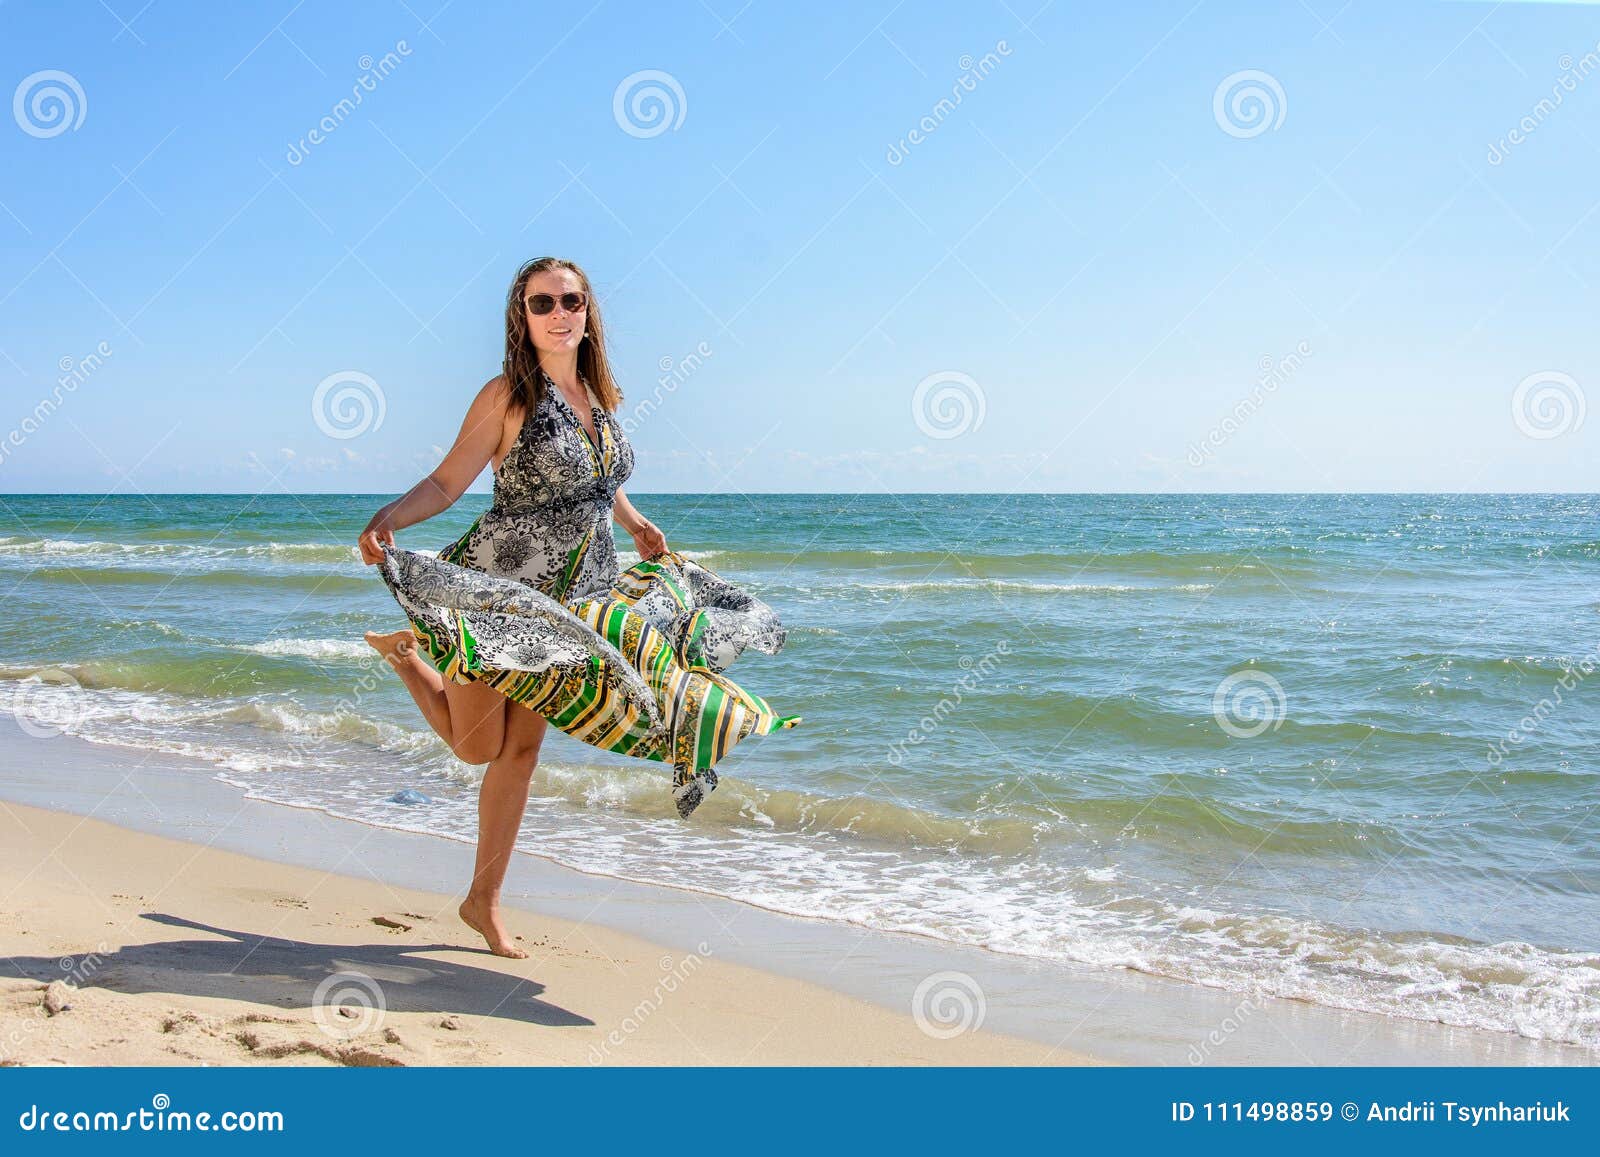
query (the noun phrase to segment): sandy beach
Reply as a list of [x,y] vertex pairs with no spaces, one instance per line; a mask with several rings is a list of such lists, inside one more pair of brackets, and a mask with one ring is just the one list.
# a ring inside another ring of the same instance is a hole
[[698,891],[575,871],[540,855],[519,854],[508,878],[504,915],[530,957],[516,962],[491,956],[454,914],[474,853],[470,842],[379,824],[253,798],[198,759],[25,732],[0,716],[0,1063],[139,1064],[1076,1064],[1221,1065],[1590,1064],[1586,1051],[1490,1032],[1263,999],[1124,970],[1061,966],[833,921],[802,918]]
[[1022,1064],[1082,1062],[1080,1056],[980,1030],[941,1040],[922,1031],[912,1018],[810,985],[694,953],[671,950],[595,925],[511,911],[508,922],[530,955],[523,961],[494,958],[455,917],[456,898],[256,859],[37,808],[0,804],[0,954],[0,1061],[10,1064],[160,1065],[164,1064],[455,1065]]

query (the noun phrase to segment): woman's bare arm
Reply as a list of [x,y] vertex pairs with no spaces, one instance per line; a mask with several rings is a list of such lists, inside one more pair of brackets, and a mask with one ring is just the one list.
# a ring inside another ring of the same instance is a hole
[[613,504],[613,519],[633,537],[637,551],[642,559],[652,558],[668,549],[663,533],[634,507],[623,491],[618,489]]
[[453,446],[436,468],[407,492],[378,511],[361,534],[359,544],[362,560],[371,565],[382,558],[382,543],[393,545],[393,533],[424,521],[451,507],[491,461],[502,438],[506,408],[509,396],[503,377],[497,377],[482,388],[468,409]]
[[620,488],[615,495],[613,510],[614,521],[631,535],[637,532],[640,526],[646,521]]

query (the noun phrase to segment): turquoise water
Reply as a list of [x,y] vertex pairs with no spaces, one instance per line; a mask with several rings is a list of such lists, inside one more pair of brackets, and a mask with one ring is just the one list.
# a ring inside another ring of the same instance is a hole
[[[673,495],[635,497],[678,548],[766,598],[791,630],[781,656],[744,655],[731,673],[802,725],[743,745],[720,767],[722,786],[689,824],[673,819],[662,770],[549,735],[520,846],[584,870],[715,892],[766,907],[985,946],[996,951],[1156,973],[1203,984],[1600,1046],[1600,592],[1600,499],[1593,496],[1331,496]],[[454,761],[360,639],[363,629],[402,626],[396,606],[350,545],[383,496],[156,496],[5,496],[0,507],[0,583],[12,612],[0,627],[0,699],[36,730],[65,730],[104,743],[198,755],[251,794],[365,820],[471,838],[477,770]],[[487,498],[469,494],[457,510],[399,536],[402,546],[439,548],[466,527]],[[388,802],[403,787],[433,798],[419,807]]]

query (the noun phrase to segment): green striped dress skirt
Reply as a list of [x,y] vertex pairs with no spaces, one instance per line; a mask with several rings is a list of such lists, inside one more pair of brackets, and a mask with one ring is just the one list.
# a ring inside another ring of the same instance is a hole
[[380,573],[408,618],[420,648],[446,678],[458,683],[482,682],[537,713],[574,738],[607,751],[661,762],[672,767],[672,793],[679,816],[687,817],[716,785],[715,765],[744,738],[795,726],[801,717],[782,715],[723,673],[746,647],[776,655],[786,635],[773,609],[696,562],[670,551],[625,569],[605,594],[564,603],[519,580],[459,565],[453,558],[468,536],[436,556],[386,546]]

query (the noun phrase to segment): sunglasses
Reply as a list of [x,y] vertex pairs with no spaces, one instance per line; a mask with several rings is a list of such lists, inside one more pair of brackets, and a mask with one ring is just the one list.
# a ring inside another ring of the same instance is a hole
[[529,312],[535,315],[546,315],[554,311],[558,300],[562,309],[570,313],[584,312],[587,305],[587,294],[580,292],[568,292],[558,296],[542,293],[532,294],[526,298],[525,304]]

